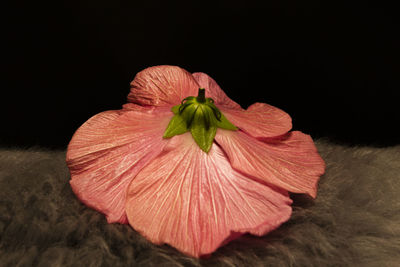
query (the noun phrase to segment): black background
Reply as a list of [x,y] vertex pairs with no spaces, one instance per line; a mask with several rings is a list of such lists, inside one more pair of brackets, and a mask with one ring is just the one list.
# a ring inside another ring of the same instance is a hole
[[34,145],[63,148],[67,145],[74,131],[91,116],[102,111],[120,108],[126,101],[130,83],[136,73],[149,66],[164,64],[181,66],[190,72],[202,71],[214,78],[231,98],[245,107],[255,102],[265,102],[281,108],[292,116],[295,130],[300,130],[317,138],[326,136],[335,141],[356,144],[390,145],[400,143],[397,128],[399,114],[398,107],[400,81],[399,24],[396,20],[397,9],[382,2],[368,3],[325,1],[266,1],[262,4],[240,1],[215,1],[211,4],[192,1],[181,2],[159,1],[54,1],[50,3],[14,1],[2,8],[3,34],[2,63],[5,67],[1,93],[1,109],[2,119],[0,146],[28,147]]

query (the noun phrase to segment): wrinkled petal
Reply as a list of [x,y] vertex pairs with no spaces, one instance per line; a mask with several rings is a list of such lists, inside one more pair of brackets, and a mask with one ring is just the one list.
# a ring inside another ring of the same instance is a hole
[[206,74],[201,72],[197,72],[192,74],[195,79],[201,88],[205,88],[206,90],[206,97],[211,97],[214,101],[216,105],[225,106],[223,107],[234,109],[241,109],[240,105],[235,102],[229,98],[216,82],[216,81]]
[[171,108],[170,106],[166,107],[147,106],[144,106],[133,103],[126,103],[122,106],[123,110],[135,111],[139,112],[148,113],[160,112],[169,113],[171,112]]
[[173,114],[169,111],[156,110],[144,112],[116,110],[104,112],[94,116],[81,126],[74,135],[68,147],[67,156],[67,163],[71,173],[71,179],[70,183],[74,192],[83,203],[105,214],[109,223],[114,222],[126,223],[125,202],[126,190],[130,182],[143,167],[160,153],[167,142],[161,136]]
[[231,122],[236,126],[240,128],[256,138],[265,138],[279,136],[287,133],[292,127],[291,118],[287,113],[273,106],[262,103],[256,103],[252,105],[246,110],[242,109],[238,104],[229,98],[219,86],[214,79],[204,73],[199,72],[192,74],[199,86],[206,89],[206,97],[212,97],[215,103],[221,111],[227,118]]
[[174,66],[168,66],[164,65],[162,66],[157,66],[148,68],[138,73],[131,83],[131,90],[128,96],[128,101],[134,103],[142,105],[161,106],[168,106],[170,107],[174,105],[180,104],[182,100],[188,96],[197,96],[199,86],[191,74],[184,69]]
[[241,110],[229,109],[225,107],[219,107],[221,112],[225,115],[227,119],[239,128],[256,138],[263,138],[274,137],[279,136],[285,134],[292,128],[292,124],[291,117],[285,112],[273,106],[263,103],[255,103],[246,110]]
[[234,170],[221,149],[214,144],[208,154],[202,151],[194,141],[191,135],[187,133],[173,137],[162,153],[139,173],[128,188],[126,210],[129,222],[131,226],[155,244],[167,243],[184,253],[195,257],[210,254],[227,241],[232,239],[245,232],[262,235],[276,228],[291,217],[291,201],[286,191],[276,190],[261,183],[257,182]]
[[235,169],[253,177],[295,193],[306,193],[315,198],[317,190],[317,184],[320,176],[324,173],[325,167],[325,163],[319,155],[315,146],[310,136],[297,131],[291,132],[281,138],[268,143],[260,141],[240,131],[235,132],[218,129],[215,140],[222,148],[227,155],[234,169]]

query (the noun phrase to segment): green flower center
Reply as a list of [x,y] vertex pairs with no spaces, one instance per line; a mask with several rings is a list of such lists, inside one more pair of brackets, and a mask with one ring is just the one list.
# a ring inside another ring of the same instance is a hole
[[164,134],[163,138],[170,138],[176,135],[182,134],[190,131],[195,141],[203,151],[208,152],[212,145],[217,129],[218,128],[230,130],[237,130],[238,128],[228,121],[215,105],[213,99],[205,97],[205,88],[199,88],[198,97],[190,96],[182,100],[181,104],[173,107],[172,111],[175,115],[171,120]]

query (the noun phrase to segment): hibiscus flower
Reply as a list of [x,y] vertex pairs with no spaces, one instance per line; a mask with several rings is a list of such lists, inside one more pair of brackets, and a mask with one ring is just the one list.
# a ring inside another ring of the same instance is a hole
[[275,229],[290,218],[292,208],[288,192],[304,193],[316,198],[317,183],[325,168],[324,162],[319,155],[311,137],[298,131],[289,132],[292,126],[290,116],[282,110],[264,103],[255,103],[245,110],[227,96],[212,78],[203,73],[189,73],[181,68],[173,66],[156,66],[140,71],[132,82],[127,104],[120,110],[105,111],[92,117],[77,130],[68,146],[67,162],[71,175],[71,187],[79,199],[88,206],[105,214],[109,223],[128,223],[137,231],[155,244],[169,244],[185,254],[197,257],[208,255],[227,242],[245,233],[261,236]]

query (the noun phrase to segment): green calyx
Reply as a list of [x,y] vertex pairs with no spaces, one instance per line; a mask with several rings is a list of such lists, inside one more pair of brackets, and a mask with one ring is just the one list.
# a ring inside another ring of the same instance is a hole
[[164,133],[163,138],[170,138],[176,135],[182,134],[190,131],[195,141],[203,151],[208,152],[211,147],[218,127],[219,128],[230,130],[237,130],[238,128],[228,121],[215,105],[213,99],[205,97],[205,88],[199,88],[198,97],[190,96],[182,100],[181,104],[173,107],[171,111],[175,114],[169,123],[167,128]]

